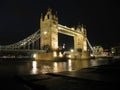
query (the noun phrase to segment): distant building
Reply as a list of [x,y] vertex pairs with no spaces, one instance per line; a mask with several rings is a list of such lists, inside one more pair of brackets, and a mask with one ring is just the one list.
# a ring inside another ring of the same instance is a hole
[[115,46],[111,48],[111,51],[112,55],[119,56],[120,56],[120,44],[119,46]]
[[94,54],[98,56],[103,56],[103,47],[101,46],[95,46],[93,48],[94,50]]
[[105,49],[101,46],[95,46],[93,47],[94,51],[94,55],[97,56],[111,56],[111,52],[107,49]]

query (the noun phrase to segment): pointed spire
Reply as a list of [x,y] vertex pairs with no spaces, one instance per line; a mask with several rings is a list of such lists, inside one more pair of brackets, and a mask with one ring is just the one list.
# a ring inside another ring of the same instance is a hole
[[55,14],[57,17],[58,12],[56,10]]
[[43,18],[43,14],[41,12],[41,18]]
[[40,20],[43,21],[43,14],[41,12],[41,16]]
[[48,12],[52,12],[52,9],[50,8],[48,8]]
[[82,23],[81,27],[84,28],[84,25]]

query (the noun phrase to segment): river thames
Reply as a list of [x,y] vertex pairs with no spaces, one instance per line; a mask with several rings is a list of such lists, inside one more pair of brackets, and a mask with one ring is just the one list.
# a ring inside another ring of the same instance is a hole
[[7,76],[22,75],[38,74],[51,73],[57,73],[67,71],[76,71],[84,68],[88,68],[89,67],[102,65],[107,64],[111,61],[107,59],[103,60],[105,59],[97,59],[81,60],[73,60],[69,59],[65,61],[58,61],[60,62],[52,61],[43,61],[27,60],[16,60],[18,59],[14,60],[8,60],[10,59],[5,60],[2,60],[1,58],[0,63],[0,76],[5,76],[3,77]]

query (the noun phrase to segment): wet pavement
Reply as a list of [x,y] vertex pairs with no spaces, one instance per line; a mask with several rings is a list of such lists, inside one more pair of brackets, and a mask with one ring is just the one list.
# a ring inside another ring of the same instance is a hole
[[33,89],[31,90],[38,90],[42,89],[47,90],[81,90],[79,89],[86,90],[95,90],[102,89],[100,90],[105,89],[107,89],[112,87],[113,88],[117,88],[115,87],[110,82],[109,84],[104,82],[92,80],[90,80],[79,78],[80,79],[76,78],[67,77],[61,76],[63,77],[59,76],[56,75],[55,77],[54,74],[52,77],[50,74],[50,77],[46,79],[45,77],[44,81],[42,78],[42,80],[38,79],[40,80],[34,79],[30,79],[26,81],[25,78],[24,80],[22,76],[22,82],[23,82],[29,87]]

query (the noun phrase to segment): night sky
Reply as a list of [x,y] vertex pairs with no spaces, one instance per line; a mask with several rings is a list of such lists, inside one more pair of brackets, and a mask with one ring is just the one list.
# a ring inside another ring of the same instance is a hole
[[[120,43],[120,37],[119,33],[120,27],[120,10],[119,3],[114,0],[106,0],[108,1],[102,0],[93,0],[95,1],[89,0],[4,0],[0,2],[0,45],[4,45],[14,43],[20,40],[25,38],[35,32],[41,27],[39,27],[40,17],[41,13],[45,14],[48,8],[52,8],[54,14],[57,10],[59,20],[59,24],[65,25],[69,27],[73,27],[78,25],[79,24],[84,24],[86,27],[87,31],[87,35],[90,42],[93,46],[96,45],[100,45],[106,48],[116,45]],[[69,44],[73,43],[73,42],[70,37],[71,42],[69,42]],[[68,43],[64,41],[63,41],[62,43]],[[68,37],[66,41],[68,41],[69,38]],[[63,39],[63,37],[60,38]]]

